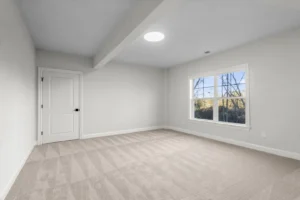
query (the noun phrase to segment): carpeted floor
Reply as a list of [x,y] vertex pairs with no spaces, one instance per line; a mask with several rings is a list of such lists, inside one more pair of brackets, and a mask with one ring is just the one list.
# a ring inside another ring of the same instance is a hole
[[250,150],[168,130],[160,130],[84,140],[80,140],[56,143],[36,147],[17,179],[6,200],[300,200],[300,162]]

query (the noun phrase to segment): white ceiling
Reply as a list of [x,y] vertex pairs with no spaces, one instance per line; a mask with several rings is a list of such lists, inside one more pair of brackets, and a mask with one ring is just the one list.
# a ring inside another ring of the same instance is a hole
[[162,43],[153,44],[145,42],[142,36],[126,49],[115,59],[121,62],[138,64],[150,66],[167,67],[176,65],[200,58],[206,55],[203,53],[208,50],[214,53],[247,43],[262,37],[296,26],[300,26],[300,1],[292,0],[196,0],[187,0],[186,3],[176,15],[171,16],[167,16],[159,21],[148,30],[162,31],[166,34],[166,40]]
[[[142,36],[135,41],[132,45],[127,47],[115,60],[121,62],[160,67],[167,67],[176,65],[196,59],[204,56],[204,51],[208,50],[214,53],[243,44],[268,35],[296,26],[300,26],[300,0],[186,0],[185,5],[176,13],[165,17],[148,29],[165,32],[166,38],[162,43],[148,43],[143,40]],[[48,50],[88,56],[94,56],[113,30],[131,10],[136,0],[19,0],[22,11],[27,25],[30,31],[37,48]]]
[[129,12],[135,0],[19,0],[22,12],[35,44],[37,48],[48,50],[68,53],[80,55],[91,56],[95,55],[97,51],[106,38],[117,24]]

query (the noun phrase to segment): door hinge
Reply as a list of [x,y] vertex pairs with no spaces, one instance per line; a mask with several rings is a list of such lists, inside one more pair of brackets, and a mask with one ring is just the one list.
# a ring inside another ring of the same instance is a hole
[[41,133],[42,137],[43,135],[43,130]]
[[41,82],[45,81],[44,80],[44,77],[41,77]]

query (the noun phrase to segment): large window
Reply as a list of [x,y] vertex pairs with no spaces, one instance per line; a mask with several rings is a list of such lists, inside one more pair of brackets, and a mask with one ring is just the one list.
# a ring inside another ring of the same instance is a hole
[[234,67],[228,70],[208,73],[196,77],[190,78],[190,86],[191,96],[190,94],[191,111],[190,118],[195,120],[208,121],[225,124],[245,126],[249,126],[249,111],[248,70],[247,64],[242,66]]

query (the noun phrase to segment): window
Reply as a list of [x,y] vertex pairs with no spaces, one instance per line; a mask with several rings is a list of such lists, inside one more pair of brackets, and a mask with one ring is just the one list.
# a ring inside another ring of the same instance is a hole
[[190,104],[191,111],[190,118],[196,120],[207,121],[225,124],[245,126],[249,126],[249,107],[248,76],[248,69],[247,65],[241,65],[243,66],[234,67],[228,70],[209,73],[204,75],[195,77],[190,79],[190,89],[191,93],[190,98]]

